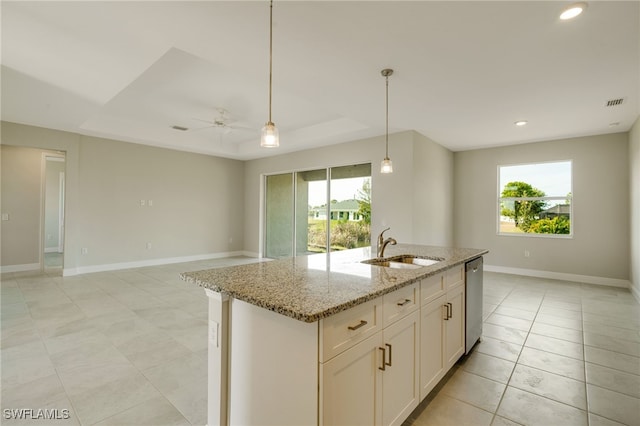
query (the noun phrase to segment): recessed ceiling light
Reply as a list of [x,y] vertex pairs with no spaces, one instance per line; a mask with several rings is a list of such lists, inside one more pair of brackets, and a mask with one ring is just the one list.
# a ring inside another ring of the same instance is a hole
[[564,9],[560,16],[560,20],[569,20],[574,18],[581,14],[587,7],[586,3],[580,2],[582,3],[576,3],[571,5]]
[[513,123],[515,124],[515,125],[520,127],[524,126],[529,122],[525,120],[520,120]]

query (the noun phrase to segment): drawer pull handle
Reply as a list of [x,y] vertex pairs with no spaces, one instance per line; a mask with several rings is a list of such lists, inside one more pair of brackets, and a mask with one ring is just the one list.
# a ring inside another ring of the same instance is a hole
[[382,362],[382,366],[378,367],[380,369],[378,370],[385,371],[386,369],[386,364],[385,360],[386,356],[386,348],[380,347],[379,348],[382,352],[382,358],[381,356]]
[[449,317],[447,318],[452,318],[453,311],[452,306],[452,304],[451,303],[447,303],[448,307]]
[[449,313],[449,304],[447,303],[448,304],[444,304],[443,307],[446,308],[446,311],[445,315],[444,320],[448,320],[450,318]]
[[402,302],[397,302],[397,306],[401,306],[400,307],[404,306],[412,301],[411,299],[406,299]]
[[387,346],[389,350],[389,361],[388,363],[384,362],[387,366],[392,366],[392,345],[388,344],[385,344],[385,346]]
[[359,324],[354,326],[348,326],[348,329],[353,331],[358,329],[368,324],[368,322],[364,320],[361,320]]

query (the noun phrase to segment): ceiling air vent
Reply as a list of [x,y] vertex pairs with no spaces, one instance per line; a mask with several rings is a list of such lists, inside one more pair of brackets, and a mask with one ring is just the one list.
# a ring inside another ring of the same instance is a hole
[[624,98],[618,98],[616,99],[611,99],[607,101],[606,101],[605,105],[606,107],[610,107],[617,106],[622,104],[624,100]]
[[171,128],[175,130],[183,131],[187,131],[188,129],[188,128],[181,126],[177,125],[173,125]]

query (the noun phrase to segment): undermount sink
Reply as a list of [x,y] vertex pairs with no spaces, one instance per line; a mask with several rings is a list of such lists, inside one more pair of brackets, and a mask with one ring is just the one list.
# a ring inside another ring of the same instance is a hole
[[406,255],[399,255],[387,258],[375,258],[362,261],[362,263],[398,269],[417,269],[423,267],[433,265],[445,259],[422,256]]

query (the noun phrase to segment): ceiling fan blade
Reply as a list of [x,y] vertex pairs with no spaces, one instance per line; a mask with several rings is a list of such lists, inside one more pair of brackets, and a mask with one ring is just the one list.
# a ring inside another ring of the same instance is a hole
[[234,130],[246,131],[249,132],[257,133],[260,131],[254,128],[245,126],[240,126],[230,125],[226,127],[228,127]]
[[209,125],[209,126],[194,128],[189,128],[188,131],[199,131],[207,129],[215,128],[218,126],[214,125]]
[[197,118],[192,118],[192,120],[193,120],[210,124],[214,126],[216,125],[216,122],[208,120],[201,119]]

